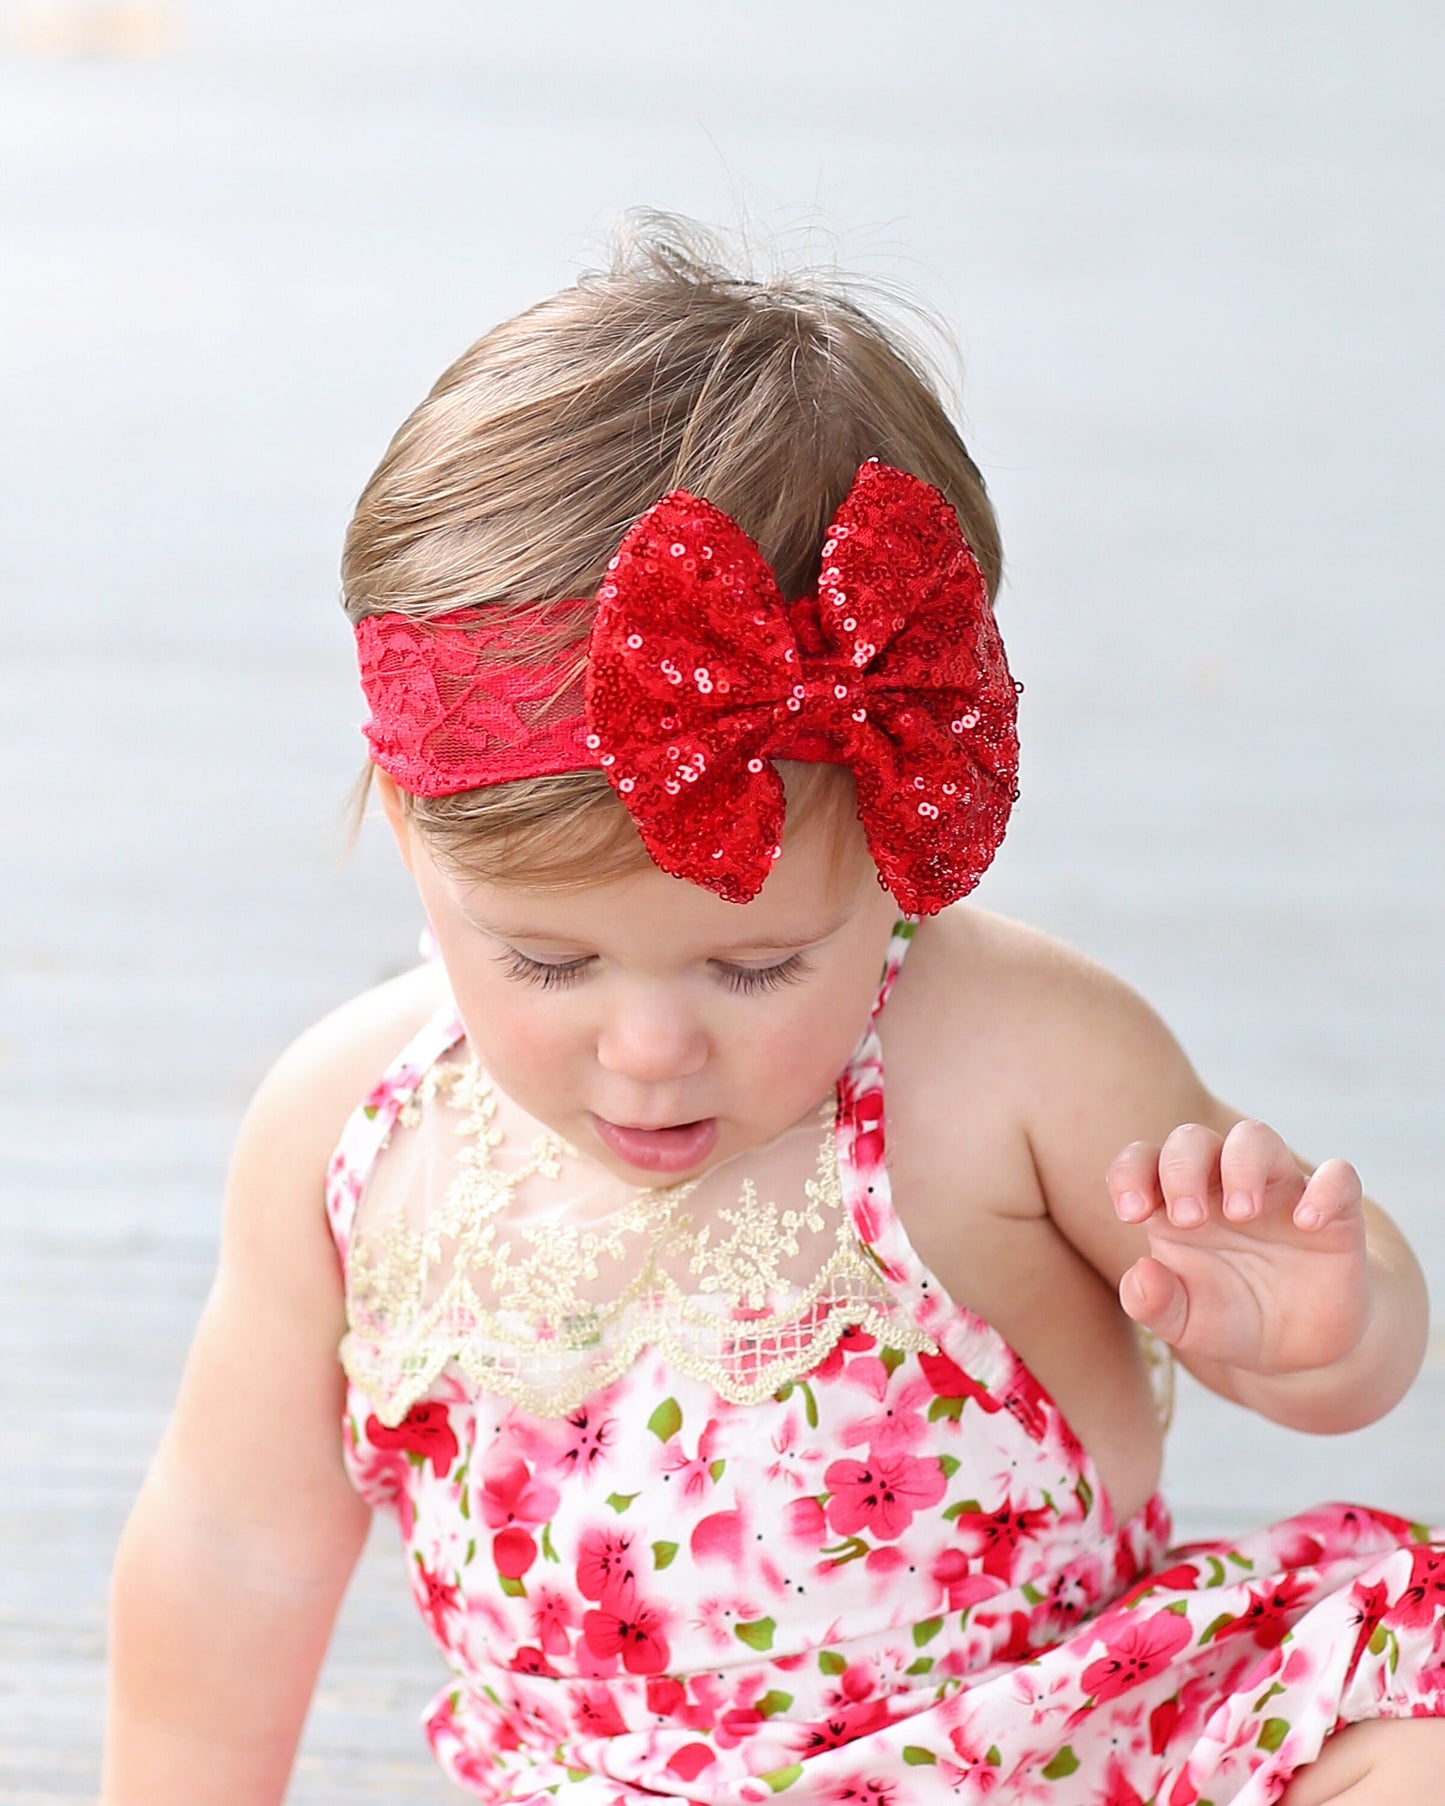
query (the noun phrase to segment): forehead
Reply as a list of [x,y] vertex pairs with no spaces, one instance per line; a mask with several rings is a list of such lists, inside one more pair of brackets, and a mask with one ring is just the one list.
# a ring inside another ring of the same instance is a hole
[[474,924],[502,938],[523,941],[558,940],[634,955],[648,952],[670,956],[777,950],[812,944],[837,932],[879,894],[874,866],[857,832],[857,846],[838,847],[830,834],[806,833],[789,840],[758,895],[746,904],[729,903],[701,887],[649,867],[621,878],[574,889],[561,890],[455,878],[447,881],[461,910]]

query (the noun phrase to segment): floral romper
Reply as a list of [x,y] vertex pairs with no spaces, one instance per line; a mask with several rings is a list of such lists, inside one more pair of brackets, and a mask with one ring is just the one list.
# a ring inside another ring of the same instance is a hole
[[[888,1195],[879,1039],[871,1023],[823,1113],[689,1185],[631,1190],[520,1112],[466,1056],[465,1032],[451,1003],[406,1048],[349,1123],[331,1166],[327,1204],[347,1286],[345,1459],[360,1493],[398,1516],[414,1594],[451,1671],[426,1717],[434,1754],[456,1784],[495,1806],[640,1806],[643,1801],[856,1803],[865,1806],[980,1800],[1123,1806],[1261,1806],[1347,1721],[1445,1713],[1445,1534],[1369,1509],[1331,1504],[1233,1542],[1174,1548],[1161,1496],[1118,1524],[1093,1463],[1048,1395],[990,1325],[951,1301],[911,1248]],[[875,1017],[912,933],[906,922],[895,932]]]

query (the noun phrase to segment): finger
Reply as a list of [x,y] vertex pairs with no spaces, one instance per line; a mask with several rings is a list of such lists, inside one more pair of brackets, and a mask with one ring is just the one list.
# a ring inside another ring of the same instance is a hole
[[1137,1140],[1121,1150],[1106,1172],[1106,1179],[1117,1215],[1124,1221],[1134,1223],[1146,1221],[1162,1203],[1158,1182],[1159,1147],[1152,1143]]
[[1277,1132],[1261,1121],[1246,1119],[1233,1126],[1224,1140],[1219,1161],[1224,1215],[1234,1221],[1247,1221],[1263,1212],[1267,1193],[1273,1189],[1277,1198],[1284,1196],[1292,1208],[1303,1188],[1303,1178],[1291,1152]]
[[1179,1126],[1164,1140],[1159,1159],[1159,1181],[1170,1222],[1177,1227],[1196,1228],[1208,1220],[1211,1195],[1218,1190],[1221,1136],[1202,1125],[1192,1123]]
[[1310,1177],[1294,1210],[1293,1219],[1297,1226],[1307,1231],[1314,1231],[1361,1211],[1363,1203],[1362,1185],[1356,1169],[1347,1161],[1337,1158],[1324,1161]]
[[1151,1257],[1143,1257],[1127,1270],[1120,1281],[1119,1293],[1122,1306],[1132,1319],[1171,1345],[1183,1338],[1188,1323],[1189,1303],[1186,1287],[1170,1269]]

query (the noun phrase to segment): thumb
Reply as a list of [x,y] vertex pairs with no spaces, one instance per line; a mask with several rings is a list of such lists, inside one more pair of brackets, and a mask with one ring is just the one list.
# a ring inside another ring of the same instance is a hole
[[1148,1329],[1169,1345],[1176,1344],[1182,1339],[1188,1323],[1189,1303],[1187,1290],[1178,1276],[1158,1260],[1146,1256],[1137,1261],[1122,1276],[1119,1287],[1120,1302],[1124,1310],[1135,1322]]

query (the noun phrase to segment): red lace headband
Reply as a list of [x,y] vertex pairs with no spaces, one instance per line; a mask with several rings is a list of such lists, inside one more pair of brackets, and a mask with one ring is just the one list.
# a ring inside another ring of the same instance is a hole
[[[603,768],[659,868],[742,903],[758,893],[779,850],[785,804],[776,759],[844,763],[854,771],[860,819],[881,879],[907,913],[929,915],[973,889],[1002,840],[1017,784],[1016,694],[979,568],[947,500],[930,484],[873,460],[862,467],[825,536],[817,594],[788,604],[755,543],[721,510],[679,489],[648,510],[624,537],[596,597],[581,695],[564,692],[582,651],[581,638],[562,655],[535,662],[502,612],[485,606],[420,620],[392,613],[365,617],[356,628],[372,758],[407,791],[428,797],[588,767]],[[586,621],[589,603],[567,600],[540,611],[543,624]]]

